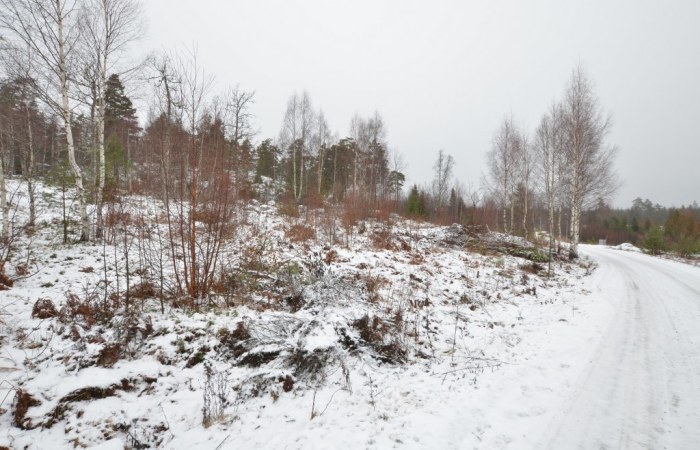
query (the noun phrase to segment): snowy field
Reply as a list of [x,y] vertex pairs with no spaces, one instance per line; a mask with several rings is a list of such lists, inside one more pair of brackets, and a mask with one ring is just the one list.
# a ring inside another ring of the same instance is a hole
[[[252,204],[239,212],[245,219],[224,253],[227,267],[243,268],[242,255],[265,244],[257,270],[266,274],[260,288],[245,298],[216,299],[196,310],[164,304],[147,295],[136,301],[128,318],[121,313],[120,296],[113,296],[114,317],[91,320],[66,316],[72,298],[123,290],[126,264],[122,247],[104,244],[61,244],[56,190],[42,186],[37,233],[19,238],[6,270],[16,280],[12,289],[0,293],[2,404],[0,446],[31,449],[102,448],[232,449],[237,448],[303,449],[356,448],[687,448],[700,440],[696,427],[700,403],[697,322],[700,317],[700,269],[631,252],[585,246],[580,264],[557,262],[553,278],[530,260],[491,250],[512,242],[494,233],[475,238],[458,227],[436,227],[396,219],[391,225],[367,221],[350,231],[332,224],[340,242],[330,245],[319,227],[311,239],[291,238],[290,227],[302,222],[280,216],[272,204]],[[39,298],[52,300],[59,314],[55,317],[31,317]],[[132,198],[131,207],[156,217],[160,206],[152,199]],[[148,277],[137,269],[144,256],[128,253],[134,286]],[[19,219],[27,211],[21,188],[14,199]],[[18,426],[17,409],[19,391],[25,396]]]

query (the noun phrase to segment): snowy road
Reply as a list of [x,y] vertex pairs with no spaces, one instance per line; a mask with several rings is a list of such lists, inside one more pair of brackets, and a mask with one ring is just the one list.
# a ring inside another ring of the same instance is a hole
[[589,364],[580,373],[551,419],[539,444],[539,448],[632,449],[700,449],[700,269],[682,264],[640,254],[590,246],[582,249],[600,264],[591,281],[593,294],[612,304],[614,314],[591,351]]

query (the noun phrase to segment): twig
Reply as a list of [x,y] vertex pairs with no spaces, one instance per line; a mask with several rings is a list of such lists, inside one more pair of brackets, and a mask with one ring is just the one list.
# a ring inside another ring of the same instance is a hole
[[161,402],[160,404],[159,402],[159,407],[160,407],[165,419],[166,423],[168,427],[168,431],[171,435],[172,438],[174,438],[174,435],[171,430],[171,426],[170,425],[166,414],[164,409]]
[[312,404],[310,420],[313,420],[316,416],[315,405],[316,391],[314,391],[312,402]]
[[231,435],[232,434],[230,434],[226,436],[222,441],[215,449],[215,450],[219,450],[222,446],[228,439]]
[[324,408],[318,415],[318,416],[322,416],[325,412],[329,406],[333,399],[334,395],[338,392],[342,390],[346,390],[344,388],[340,388],[335,391],[332,394],[329,400]]

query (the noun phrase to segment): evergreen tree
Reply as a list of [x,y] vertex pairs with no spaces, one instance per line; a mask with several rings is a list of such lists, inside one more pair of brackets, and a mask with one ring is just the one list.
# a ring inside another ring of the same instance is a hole
[[[114,74],[108,78],[105,94],[105,113],[106,129],[114,132],[114,127],[126,125],[130,128],[137,128],[136,111],[130,98],[126,95],[124,87],[118,75]],[[108,135],[111,133],[107,132],[104,134]]]
[[411,189],[406,204],[406,214],[410,217],[425,217],[426,208],[425,195],[424,191],[419,191],[418,187],[415,184]]
[[260,181],[262,176],[274,179],[277,176],[279,151],[278,147],[273,144],[271,139],[266,139],[258,145],[255,151],[257,160],[256,165],[256,180]]

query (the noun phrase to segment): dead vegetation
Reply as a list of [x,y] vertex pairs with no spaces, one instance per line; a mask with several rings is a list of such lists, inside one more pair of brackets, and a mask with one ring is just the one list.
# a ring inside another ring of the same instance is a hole
[[20,429],[27,430],[35,428],[39,426],[32,423],[31,419],[27,418],[26,415],[30,407],[41,405],[41,402],[25,391],[20,389],[15,392],[15,397],[13,407],[13,424]]
[[32,310],[31,318],[45,319],[52,318],[58,316],[58,311],[55,306],[52,300],[47,298],[39,298],[35,303]]

